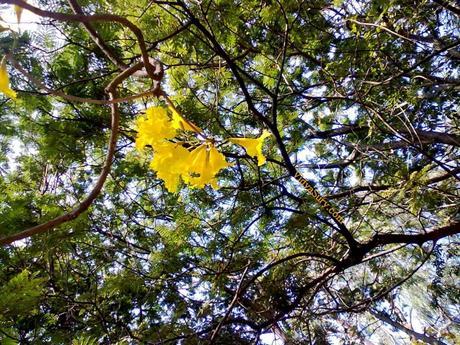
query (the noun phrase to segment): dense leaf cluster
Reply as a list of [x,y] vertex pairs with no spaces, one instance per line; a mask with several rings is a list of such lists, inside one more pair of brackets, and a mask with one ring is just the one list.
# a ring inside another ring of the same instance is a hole
[[[245,0],[160,1],[140,0],[38,0],[35,8],[51,11],[36,12],[38,24],[33,30],[0,32],[0,53],[14,58],[8,67],[12,89],[18,93],[16,101],[2,97],[0,110],[0,241],[71,211],[89,192],[103,169],[114,113],[120,116],[119,135],[111,169],[101,193],[81,215],[59,226],[0,248],[0,343],[14,344],[258,344],[270,334],[285,344],[386,344],[391,337],[397,343],[454,344],[460,342],[458,275],[458,234],[460,230],[460,120],[459,114],[460,9],[453,1]],[[216,138],[255,137],[267,129],[272,135],[263,149],[268,161],[262,166],[244,151],[220,149],[232,165],[218,173],[220,190],[182,188],[172,194],[149,167],[150,158],[134,149],[136,117],[150,106],[164,106],[159,89],[167,93],[186,118]],[[118,15],[135,24],[144,39],[147,54],[161,64],[165,74],[154,80],[145,63],[139,38],[124,21],[68,19],[73,15]],[[142,78],[134,73],[117,85],[116,97],[125,98],[153,89],[153,93],[114,105],[79,101],[76,97],[107,102],[109,84],[124,71],[138,63]],[[297,171],[341,214],[342,224],[323,209],[295,178]],[[22,0],[4,0],[5,11],[11,11],[12,4],[25,6]]]

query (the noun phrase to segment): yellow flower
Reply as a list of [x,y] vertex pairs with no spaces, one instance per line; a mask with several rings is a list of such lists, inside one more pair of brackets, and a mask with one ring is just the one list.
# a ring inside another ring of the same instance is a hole
[[174,108],[170,106],[169,108],[172,113],[172,124],[173,128],[182,130],[191,131],[198,133],[202,132],[202,129],[197,126],[191,122],[182,117]]
[[165,186],[168,191],[175,194],[180,183],[180,178],[186,171],[190,153],[188,150],[178,143],[166,142],[156,145],[154,148],[154,157],[150,165],[151,168],[156,171],[157,177],[161,179],[165,182]]
[[136,146],[138,150],[142,150],[146,145],[152,146],[154,155],[153,159],[150,164],[151,168],[156,171],[157,177],[161,179],[165,182],[165,186],[169,192],[176,192],[181,181],[182,180],[193,187],[202,188],[209,183],[214,189],[218,188],[215,176],[220,170],[231,165],[225,160],[225,156],[216,149],[212,142],[207,141],[201,144],[190,152],[180,143],[171,141],[177,134],[177,130],[185,130],[200,133],[201,129],[185,119],[171,107],[172,115],[172,120],[170,120],[166,108],[158,107],[152,107],[147,109],[146,116],[142,117],[137,120],[137,126],[138,132],[136,140]]
[[146,116],[138,118],[137,123],[138,134],[136,140],[136,149],[141,150],[147,145],[151,145],[152,147],[165,141],[165,139],[171,139],[175,137],[176,133],[176,129],[172,127],[169,117],[165,108],[161,107],[151,107],[146,110]]
[[266,159],[262,152],[262,146],[265,138],[271,135],[267,130],[264,130],[262,134],[259,138],[254,139],[246,138],[230,138],[229,141],[240,146],[244,147],[248,155],[252,157],[257,157],[258,162],[258,166],[263,165],[266,161]]
[[9,87],[9,78],[6,66],[6,60],[7,59],[3,58],[0,64],[0,92],[4,93],[7,96],[13,99],[16,99],[16,92]]
[[17,5],[14,5],[14,10],[16,14],[18,25],[20,22],[23,10],[23,8]]
[[216,149],[213,144],[205,143],[196,148],[190,153],[188,171],[190,175],[188,176],[183,176],[185,182],[189,183],[192,187],[203,188],[206,184],[210,184],[214,189],[218,188],[217,182],[215,176],[220,170],[232,165],[225,160],[225,156]]

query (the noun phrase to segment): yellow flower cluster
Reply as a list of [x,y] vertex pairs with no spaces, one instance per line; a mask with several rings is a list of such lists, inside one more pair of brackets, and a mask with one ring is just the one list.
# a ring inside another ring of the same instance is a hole
[[[138,134],[136,140],[136,146],[137,150],[143,150],[145,146],[151,146],[155,155],[149,166],[157,172],[157,177],[163,180],[168,191],[176,193],[181,180],[192,187],[201,188],[208,184],[217,189],[217,181],[215,177],[220,170],[233,165],[226,161],[225,156],[215,148],[215,141],[206,137],[201,129],[194,124],[184,118],[173,108],[151,107],[146,110],[146,115],[137,119],[137,126]],[[258,139],[238,138],[230,138],[229,141],[244,147],[249,155],[257,157],[259,166],[267,160],[262,153],[262,145],[265,138],[271,134],[265,131]]]

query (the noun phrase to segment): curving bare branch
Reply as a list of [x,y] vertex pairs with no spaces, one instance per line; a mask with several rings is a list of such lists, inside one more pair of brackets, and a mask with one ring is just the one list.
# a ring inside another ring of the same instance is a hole
[[[43,233],[60,225],[76,218],[90,207],[90,206],[100,193],[110,171],[115,151],[119,127],[119,118],[118,105],[114,103],[110,105],[111,107],[111,133],[104,165],[96,183],[92,190],[84,200],[76,207],[71,211],[65,214],[55,218],[47,222],[12,235],[0,238],[0,245],[7,245],[19,240],[27,238],[34,235]],[[109,91],[110,100],[116,98],[116,94],[115,87]]]
[[[135,34],[142,53],[142,57],[143,61],[129,67],[125,65],[118,67],[123,67],[122,72],[114,78],[106,88],[110,100],[96,100],[67,95],[62,92],[49,89],[25,70],[25,69],[10,56],[9,59],[17,69],[38,87],[46,90],[50,93],[69,100],[97,104],[106,104],[110,105],[111,111],[111,132],[108,144],[107,152],[102,170],[96,182],[91,191],[83,201],[71,211],[63,215],[57,217],[45,223],[38,225],[12,235],[0,238],[0,245],[7,245],[19,240],[24,239],[37,234],[43,233],[64,223],[74,219],[87,210],[100,193],[105,182],[110,172],[115,152],[119,128],[119,124],[120,118],[117,104],[124,101],[131,100],[144,95],[160,95],[160,82],[163,76],[163,69],[160,62],[149,57],[147,51],[141,30],[127,19],[116,15],[106,14],[86,16],[80,13],[72,15],[65,14],[42,10],[27,3],[21,0],[1,0],[0,3],[13,4],[26,9],[40,16],[54,19],[62,21],[67,21],[80,22],[87,25],[91,30],[96,39],[98,37],[94,30],[91,29],[90,23],[100,21],[112,21],[117,22],[127,27]],[[117,87],[126,79],[131,76],[146,76],[141,69],[145,68],[147,74],[151,79],[155,81],[154,88],[144,93],[121,99],[117,98]],[[81,12],[78,7],[75,7],[77,12]],[[107,57],[114,58],[112,55]]]

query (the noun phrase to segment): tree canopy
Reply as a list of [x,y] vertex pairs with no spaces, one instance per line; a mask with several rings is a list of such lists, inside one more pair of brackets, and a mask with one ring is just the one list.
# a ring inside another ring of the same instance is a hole
[[[279,344],[460,344],[459,242],[460,224],[460,6],[450,0],[309,0],[136,0],[1,0],[0,55],[0,244],[0,344],[260,344],[276,339]],[[9,12],[21,25],[15,26],[5,18]],[[34,24],[24,21],[25,14],[33,14]]]

